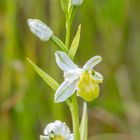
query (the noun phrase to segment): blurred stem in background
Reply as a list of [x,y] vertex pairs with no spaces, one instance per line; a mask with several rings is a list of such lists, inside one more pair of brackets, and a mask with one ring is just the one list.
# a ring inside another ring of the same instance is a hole
[[[1,81],[2,81],[0,87],[0,93],[3,93],[1,94],[0,95],[0,102],[3,102],[12,96],[13,96],[13,94],[11,90],[13,87],[12,88],[13,81],[12,70],[11,65],[12,67],[12,62],[15,58],[17,54],[14,52],[16,52],[17,42],[17,36],[16,32],[17,28],[16,26],[17,8],[17,0],[12,0],[14,1],[9,0],[5,0],[4,2],[5,10],[5,20],[3,28],[4,28],[4,42],[2,60],[2,64],[3,64],[1,68],[2,68]],[[0,135],[1,139],[6,140],[11,139],[12,135],[12,122],[10,119],[10,115],[9,108],[5,108],[4,112],[0,118],[0,129],[3,131],[0,131]]]

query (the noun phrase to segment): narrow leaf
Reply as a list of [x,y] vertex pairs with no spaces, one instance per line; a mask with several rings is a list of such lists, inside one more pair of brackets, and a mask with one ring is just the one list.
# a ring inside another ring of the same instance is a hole
[[30,63],[33,68],[42,79],[55,91],[56,91],[59,86],[59,84],[49,75],[42,70],[37,66],[29,59],[27,57],[28,62]]
[[72,42],[69,52],[69,56],[73,59],[78,49],[80,38],[81,29],[81,25],[79,25],[77,32]]
[[87,104],[88,103],[84,102],[83,107],[83,111],[82,118],[80,126],[80,133],[81,137],[80,135],[81,139],[79,140],[87,140],[88,131],[87,130],[88,128],[87,127],[88,123],[87,125],[88,121],[87,112]]

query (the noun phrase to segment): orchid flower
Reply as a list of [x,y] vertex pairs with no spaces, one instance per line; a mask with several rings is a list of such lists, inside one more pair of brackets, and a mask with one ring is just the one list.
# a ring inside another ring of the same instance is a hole
[[94,66],[98,64],[102,59],[101,56],[95,56],[88,60],[83,67],[84,68],[79,68],[69,57],[67,54],[61,51],[57,51],[55,54],[56,58],[56,62],[57,64],[64,73],[64,81],[57,90],[55,94],[55,102],[62,102],[66,100],[70,97],[76,92],[77,95],[83,98],[83,99],[87,101],[91,101],[98,97],[99,93],[99,83],[102,83],[103,79],[103,77],[100,73],[93,70]]
[[74,140],[73,134],[71,134],[69,129],[67,125],[64,123],[60,121],[56,120],[57,121],[48,124],[44,130],[44,135],[41,135],[40,138],[42,140]]

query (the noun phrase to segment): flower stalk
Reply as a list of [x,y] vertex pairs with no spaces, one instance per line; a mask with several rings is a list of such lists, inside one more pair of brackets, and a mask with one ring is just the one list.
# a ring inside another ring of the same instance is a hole
[[71,103],[70,109],[72,117],[73,125],[74,136],[74,140],[80,140],[80,136],[79,125],[79,117],[78,113],[79,115],[78,111],[78,107],[76,95],[75,93],[71,98],[72,105]]
[[[80,140],[80,136],[79,125],[79,117],[78,106],[77,101],[76,94],[73,94],[73,96],[71,98],[70,110],[72,118],[73,127],[74,135],[74,140]],[[71,18],[73,13],[73,5],[71,5],[71,1],[69,1],[70,8],[67,10],[69,11],[67,16],[66,14],[66,34],[65,45],[69,50],[70,43],[71,29],[71,25],[73,18]]]

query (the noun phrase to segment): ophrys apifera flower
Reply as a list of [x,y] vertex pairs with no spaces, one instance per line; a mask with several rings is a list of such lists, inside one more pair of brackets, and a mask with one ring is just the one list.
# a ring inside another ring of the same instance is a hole
[[57,120],[58,121],[53,122],[48,124],[44,130],[44,136],[40,135],[42,136],[40,136],[41,140],[74,140],[73,135],[74,134],[71,134],[69,129],[67,125],[66,124],[62,122]]
[[91,101],[98,97],[99,93],[99,82],[100,84],[103,80],[103,76],[100,73],[93,70],[94,66],[98,64],[102,59],[101,56],[95,56],[88,60],[82,68],[79,67],[75,64],[73,62],[66,53],[59,51],[58,51],[55,53],[57,65],[59,66],[62,71],[64,71],[64,81],[57,90],[55,94],[55,102],[62,102],[66,100],[76,92],[77,95],[81,97],[85,100],[87,101]]

